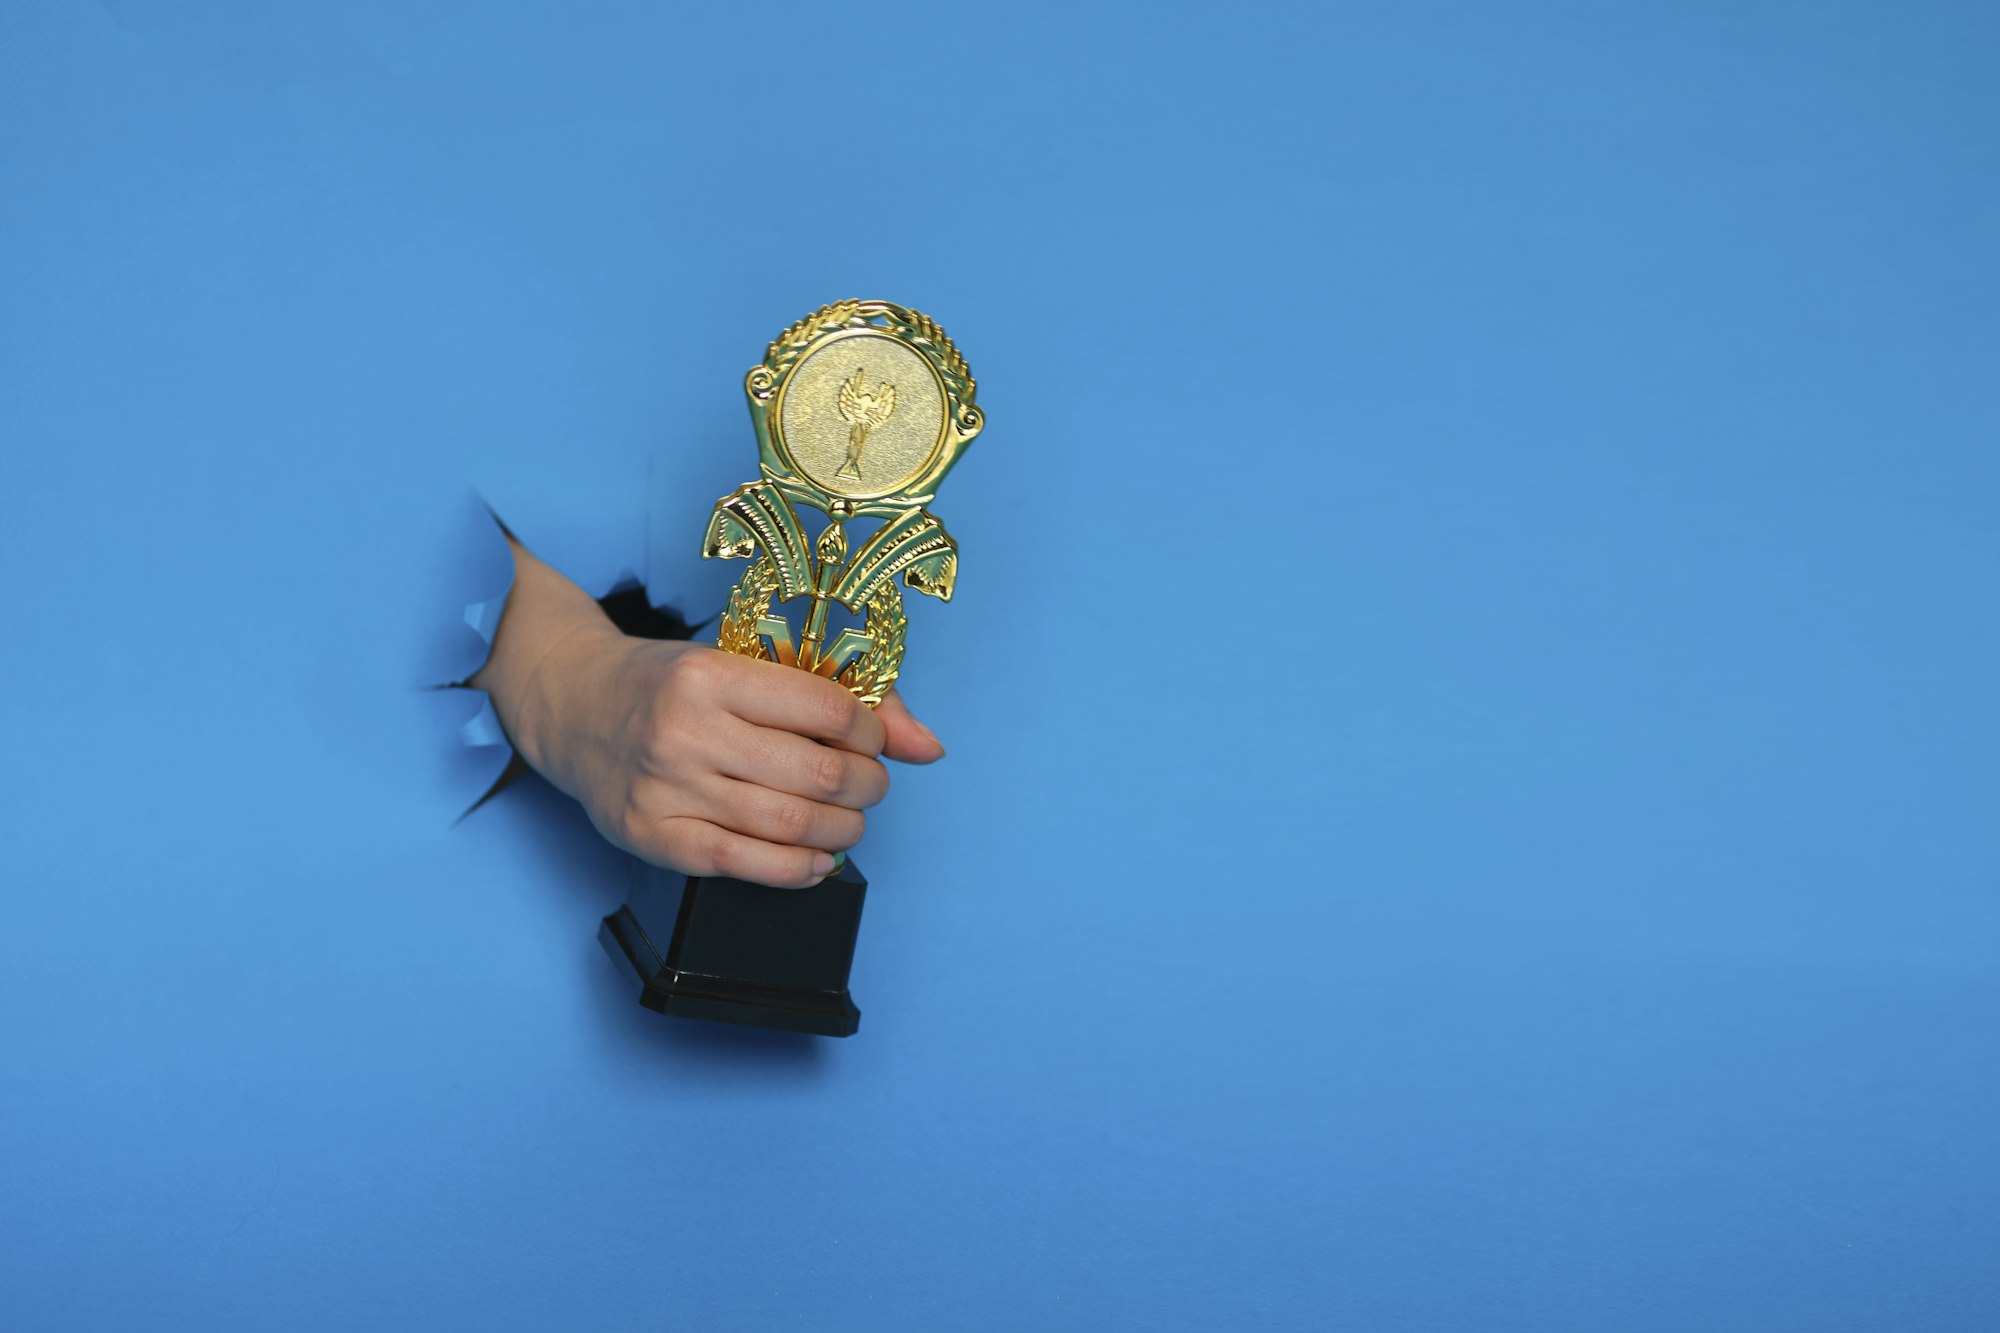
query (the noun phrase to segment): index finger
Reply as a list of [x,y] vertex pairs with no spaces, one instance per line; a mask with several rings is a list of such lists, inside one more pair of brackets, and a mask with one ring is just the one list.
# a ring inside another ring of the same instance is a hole
[[870,708],[836,682],[797,668],[740,658],[750,670],[736,671],[723,701],[731,713],[752,724],[784,730],[871,757],[879,755],[886,741],[883,725]]

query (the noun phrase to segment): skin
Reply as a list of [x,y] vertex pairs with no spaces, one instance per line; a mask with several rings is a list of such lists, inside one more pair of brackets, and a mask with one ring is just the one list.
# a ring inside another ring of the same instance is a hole
[[618,631],[590,596],[517,543],[511,543],[517,575],[487,663],[467,683],[489,692],[501,723],[525,761],[580,804],[606,839],[648,861],[692,875],[722,875],[780,887],[809,887],[833,871],[833,852],[853,847],[865,831],[865,811],[881,801],[890,784],[883,758],[922,764],[942,758],[945,749],[893,692],[873,711],[832,681],[792,668],[723,653],[708,645],[633,638]]

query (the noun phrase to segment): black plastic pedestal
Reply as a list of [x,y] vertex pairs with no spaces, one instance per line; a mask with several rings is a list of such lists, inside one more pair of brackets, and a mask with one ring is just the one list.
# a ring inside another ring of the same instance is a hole
[[848,979],[867,882],[849,861],[833,876],[810,889],[777,889],[730,879],[689,877],[633,859],[633,880],[626,904],[603,920],[598,939],[623,976],[635,984],[641,1004],[667,1015],[834,1036],[853,1035],[861,1016],[848,991]]

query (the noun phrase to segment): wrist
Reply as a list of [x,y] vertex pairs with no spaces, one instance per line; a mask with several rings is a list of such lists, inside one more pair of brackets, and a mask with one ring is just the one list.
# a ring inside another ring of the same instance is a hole
[[589,617],[580,616],[553,635],[513,692],[511,720],[506,709],[500,713],[520,753],[529,765],[566,793],[575,796],[577,783],[565,759],[572,747],[561,745],[561,738],[586,735],[588,706],[591,700],[611,697],[603,682],[604,673],[613,668],[623,647],[632,642],[593,607]]

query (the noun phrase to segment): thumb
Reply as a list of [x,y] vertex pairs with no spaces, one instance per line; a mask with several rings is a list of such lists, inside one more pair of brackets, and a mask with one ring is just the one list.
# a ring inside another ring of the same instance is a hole
[[944,757],[945,749],[932,732],[913,717],[897,691],[892,688],[875,710],[885,729],[886,737],[883,756],[906,763],[927,764]]

